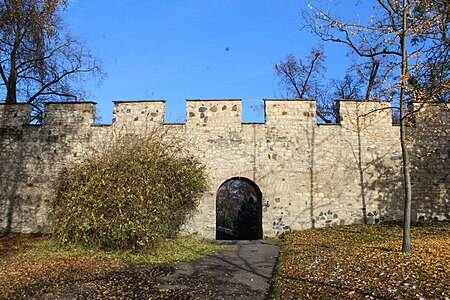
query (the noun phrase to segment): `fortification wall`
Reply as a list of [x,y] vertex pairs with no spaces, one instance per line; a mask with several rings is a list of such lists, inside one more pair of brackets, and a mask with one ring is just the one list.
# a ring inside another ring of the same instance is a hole
[[423,109],[420,104],[411,104],[410,111],[416,111],[421,109],[420,113],[415,115],[413,120],[414,126],[410,132],[409,138],[411,151],[412,184],[415,200],[416,200],[414,213],[416,213],[416,217],[422,219],[442,219],[442,215],[438,212],[446,212],[447,219],[450,219],[450,145],[450,121],[449,104],[443,105],[432,104],[428,105]]
[[[339,124],[316,124],[316,105],[314,101],[302,100],[265,100],[265,123],[241,123],[242,108],[240,99],[218,100],[186,100],[187,114],[185,124],[164,124],[165,101],[115,102],[113,121],[112,125],[95,125],[95,103],[52,103],[46,104],[43,125],[28,125],[31,107],[27,105],[0,105],[0,192],[0,231],[39,232],[46,230],[48,202],[53,196],[52,190],[59,171],[69,164],[82,159],[92,151],[97,151],[122,134],[143,134],[155,127],[167,129],[169,133],[184,136],[190,143],[190,150],[206,165],[211,187],[201,199],[198,211],[183,228],[187,232],[197,232],[213,239],[215,233],[216,193],[220,185],[230,178],[245,177],[256,183],[263,194],[263,230],[265,236],[273,236],[287,229],[296,229],[334,225],[400,219],[402,215],[401,154],[398,127],[391,125],[391,115],[387,102],[373,101],[339,101]],[[413,218],[448,218],[450,209],[449,190],[449,109],[431,105],[423,108],[416,119],[416,126],[411,128],[411,155],[414,186]]]

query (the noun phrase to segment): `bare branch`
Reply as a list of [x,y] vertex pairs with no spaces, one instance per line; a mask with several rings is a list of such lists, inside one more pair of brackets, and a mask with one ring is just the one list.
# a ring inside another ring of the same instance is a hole
[[84,47],[82,43],[65,32],[60,13],[67,4],[67,0],[16,0],[3,2],[4,5],[0,5],[0,18],[2,22],[0,26],[0,73],[3,83],[1,92],[6,94],[6,103],[16,103],[19,99],[33,105],[37,114],[42,112],[36,108],[42,106],[43,101],[49,101],[75,99],[83,96],[82,79],[88,76],[96,76],[101,80],[104,74],[96,58],[88,51]]

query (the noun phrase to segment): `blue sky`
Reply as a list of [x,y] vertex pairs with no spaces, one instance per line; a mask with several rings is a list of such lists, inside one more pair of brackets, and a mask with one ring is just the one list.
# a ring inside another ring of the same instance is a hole
[[[307,55],[311,47],[318,45],[319,41],[306,30],[299,31],[302,25],[300,11],[307,8],[308,0],[78,0],[72,0],[64,16],[66,24],[73,34],[86,41],[88,47],[101,59],[108,76],[100,87],[88,86],[92,96],[90,100],[96,101],[103,123],[110,123],[114,100],[136,100],[159,99],[167,100],[167,121],[174,122],[185,121],[185,99],[207,99],[230,98],[243,99],[244,121],[262,121],[263,115],[261,111],[254,112],[251,107],[260,104],[262,99],[283,96],[272,66],[292,52],[299,57]],[[343,76],[346,66],[346,48],[338,45],[325,45],[328,70],[327,77],[335,78]],[[342,12],[353,6],[353,1],[341,1],[338,6]]]

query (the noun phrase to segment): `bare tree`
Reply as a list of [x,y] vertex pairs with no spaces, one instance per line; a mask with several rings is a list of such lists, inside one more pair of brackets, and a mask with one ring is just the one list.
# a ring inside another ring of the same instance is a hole
[[[370,64],[366,62],[357,64],[355,61],[347,71],[345,75],[342,79],[326,79],[322,74],[326,70],[323,46],[312,49],[310,55],[306,56],[304,60],[298,58],[292,54],[288,55],[284,60],[274,66],[276,73],[280,80],[280,86],[285,92],[287,96],[295,99],[310,98],[315,99],[317,104],[317,114],[321,122],[330,123],[336,120],[336,104],[335,100],[346,99],[358,100],[371,98],[372,90],[378,90],[377,83],[382,80],[378,80],[379,61],[373,60]],[[363,95],[363,90],[365,90],[365,98]],[[379,95],[377,92],[375,98]]]
[[280,79],[280,84],[285,91],[288,97],[296,99],[313,98],[317,100],[318,106],[317,114],[321,120],[327,123],[331,123],[330,113],[333,109],[334,104],[324,101],[320,101],[320,99],[328,99],[323,96],[323,88],[321,87],[322,75],[326,68],[324,64],[325,62],[325,55],[322,46],[310,49],[310,54],[303,60],[298,58],[292,54],[290,54],[283,60],[274,66],[276,74]]
[[359,78],[350,74],[346,74],[343,79],[332,79],[331,82],[333,89],[333,96],[337,99],[362,99],[361,88],[362,90],[364,82]]
[[[431,59],[440,57],[434,49],[446,49],[449,45],[447,36],[449,20],[449,6],[448,1],[440,0],[375,0],[373,5],[375,12],[368,22],[364,24],[360,22],[347,22],[331,15],[328,10],[321,8],[310,1],[309,6],[311,10],[302,14],[310,30],[323,40],[344,44],[359,56],[375,61],[381,57],[389,57],[390,69],[398,74],[396,82],[390,83],[389,91],[399,91],[398,106],[400,113],[400,136],[402,152],[404,186],[405,190],[404,230],[402,252],[411,252],[410,221],[411,202],[412,196],[406,133],[407,120],[411,115],[405,111],[407,101],[413,97],[415,101],[425,102],[437,99],[439,95],[445,95],[449,90],[449,79],[447,74],[434,72],[433,88],[410,84],[410,80],[426,68],[430,70],[437,66]],[[448,60],[440,62],[445,66]]]
[[12,104],[20,102],[30,103],[34,106],[36,117],[39,121],[42,110],[43,103],[47,101],[76,101],[84,98],[85,92],[81,86],[88,74],[101,81],[105,75],[97,58],[85,48],[83,43],[69,34],[65,29],[60,15],[67,6],[67,0],[0,0],[0,96],[6,104]]

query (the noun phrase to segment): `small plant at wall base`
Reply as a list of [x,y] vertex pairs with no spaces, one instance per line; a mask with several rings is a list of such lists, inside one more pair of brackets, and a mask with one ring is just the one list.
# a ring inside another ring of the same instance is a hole
[[197,201],[207,187],[207,181],[203,166],[182,147],[177,139],[166,140],[162,134],[155,131],[145,137],[128,136],[118,141],[101,153],[93,156],[65,170],[60,178],[55,199],[51,206],[50,218],[54,235],[59,243],[63,245],[77,244],[85,247],[116,250],[139,250],[156,248],[160,240],[175,236],[188,215],[196,208]]

